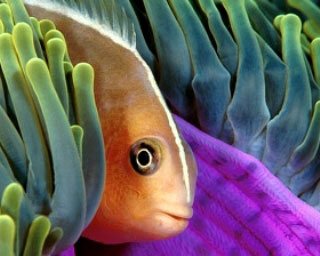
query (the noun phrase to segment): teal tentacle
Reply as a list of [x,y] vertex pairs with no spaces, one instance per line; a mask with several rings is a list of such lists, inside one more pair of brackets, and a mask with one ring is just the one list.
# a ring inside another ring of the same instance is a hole
[[233,78],[235,77],[237,67],[238,49],[236,44],[232,36],[225,25],[220,13],[217,7],[213,1],[209,0],[198,0],[203,12],[205,13],[207,18],[210,31],[217,46],[217,51],[219,58],[224,66],[225,66]]
[[315,158],[316,154],[318,151],[320,140],[320,128],[319,130],[320,124],[320,101],[318,101],[315,106],[313,115],[306,135],[302,143],[297,147],[293,153],[289,162],[289,163],[294,169],[299,170],[303,169],[305,167]]
[[188,49],[184,35],[167,2],[158,0],[150,1],[148,0],[144,2],[146,10],[152,29],[153,36],[155,43],[159,64],[159,86],[168,101],[172,107],[178,114],[187,119],[189,117],[194,115],[193,107],[191,82],[192,78],[192,66]]
[[185,35],[192,61],[194,76],[192,82],[192,87],[195,97],[198,120],[201,128],[213,136],[217,136],[221,133],[225,121],[226,109],[231,97],[230,86],[230,74],[222,64],[219,59],[201,22],[189,3],[185,1],[171,0],[169,2]]
[[263,62],[261,52],[256,35],[251,27],[245,8],[245,2],[242,0],[236,1],[222,0],[223,4],[228,14],[232,29],[234,35],[239,48],[239,58],[236,85],[233,97],[227,111],[228,118],[230,121],[235,134],[235,138],[234,145],[242,150],[247,151],[254,139],[259,136],[269,120],[270,115],[265,98],[265,83],[263,71]]
[[[318,182],[311,188],[313,189],[306,192],[306,193],[301,196],[301,198],[308,202],[308,204],[312,205],[313,207],[319,211],[320,211],[320,196],[319,198],[320,190],[320,182]],[[317,164],[315,168],[312,169],[315,171],[311,172],[312,177],[309,177],[305,180],[315,180],[315,179],[319,180],[319,169],[320,165],[318,161],[318,166]],[[320,151],[318,152],[319,154],[320,152]]]
[[7,158],[7,163],[11,162],[10,163],[11,167],[14,171],[12,175],[14,174],[15,178],[24,186],[26,186],[27,178],[27,155],[26,155],[24,143],[21,138],[18,132],[8,116],[4,110],[0,106],[0,121],[1,125],[0,134],[0,145]]
[[320,151],[318,150],[315,157],[310,164],[290,178],[287,184],[292,192],[298,196],[303,200],[304,200],[310,205],[311,205],[319,210],[320,203],[319,196],[319,186],[320,172],[319,174],[320,160],[319,155]]
[[[267,128],[266,147],[263,162],[272,170],[277,171],[288,162],[289,158],[293,151],[302,141],[307,130],[310,120],[309,115],[311,111],[311,95],[310,84],[301,46],[300,40],[301,22],[297,16],[290,14],[280,18],[280,28],[282,35],[282,57],[287,66],[287,90],[283,106],[279,114],[270,121]],[[282,176],[289,176],[293,174],[286,171],[287,172],[278,175]],[[290,133],[289,127],[295,127]]]
[[43,254],[46,255],[52,255],[54,252],[59,241],[62,239],[63,235],[63,229],[59,227],[55,227],[53,228],[52,228],[46,239],[43,250]]
[[65,72],[64,67],[64,61],[66,50],[66,44],[62,39],[54,38],[46,41],[46,49],[49,69],[52,81],[56,90],[60,100],[67,115],[69,115],[69,99]]
[[[311,62],[310,64],[309,62],[308,55],[307,57],[305,53],[304,57],[304,60],[307,71],[308,76],[310,84],[311,90],[312,103],[310,104],[313,106],[315,106],[316,102],[320,99],[320,87],[318,83],[317,83],[313,74],[314,72],[312,68]],[[311,46],[309,46],[310,50],[311,48]],[[311,50],[310,51],[310,56],[311,54]]]
[[264,72],[266,88],[265,87],[266,93],[266,102],[272,118],[278,114],[282,106],[285,94],[286,88],[285,84],[286,80],[286,73],[287,71],[286,66],[281,59],[265,41],[261,37],[257,35],[258,40],[260,47],[263,60]]
[[1,69],[0,70],[0,106],[6,113],[7,109],[7,103],[6,96],[5,81],[3,81],[3,77]]
[[271,3],[267,0],[255,0],[255,1],[259,6],[259,7],[270,21],[272,22],[274,18],[275,17],[281,14],[282,12],[277,6]]
[[122,7],[123,7],[128,17],[128,18],[133,24],[136,35],[136,47],[139,52],[151,69],[153,71],[155,71],[155,66],[156,62],[155,58],[153,54],[150,50],[148,45],[146,41],[145,35],[143,33],[136,13],[130,1],[131,0],[117,0],[117,4]]
[[3,171],[7,172],[8,178],[9,176],[11,180],[15,181],[16,179],[14,175],[14,173],[7,158],[7,157],[4,152],[1,146],[0,147],[0,164],[4,167]]
[[281,51],[281,40],[279,35],[274,27],[272,23],[272,19],[271,21],[267,19],[267,18],[264,14],[264,10],[259,8],[258,7],[254,0],[245,0],[247,12],[253,27],[264,40],[276,53],[280,53]]

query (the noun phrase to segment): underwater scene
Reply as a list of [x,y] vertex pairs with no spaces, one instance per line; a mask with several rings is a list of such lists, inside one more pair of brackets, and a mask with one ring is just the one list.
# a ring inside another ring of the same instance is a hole
[[281,256],[320,255],[320,1],[316,0],[0,0],[0,256],[90,256],[163,256],[270,255]]

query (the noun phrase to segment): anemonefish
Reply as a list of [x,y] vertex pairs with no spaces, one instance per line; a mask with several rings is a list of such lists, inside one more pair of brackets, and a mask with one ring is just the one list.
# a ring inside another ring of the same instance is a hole
[[95,19],[93,10],[89,11],[79,8],[74,9],[63,1],[35,0],[24,0],[30,15],[40,19],[51,19],[65,36],[71,58],[74,63],[87,61],[95,68],[95,96],[104,138],[106,165],[107,172],[104,190],[99,207],[94,218],[83,234],[87,238],[104,243],[120,243],[134,241],[145,241],[165,238],[178,234],[186,228],[188,221],[192,216],[192,205],[194,196],[197,168],[191,151],[182,138],[158,87],[151,71],[137,51],[134,45],[104,24],[101,19]]

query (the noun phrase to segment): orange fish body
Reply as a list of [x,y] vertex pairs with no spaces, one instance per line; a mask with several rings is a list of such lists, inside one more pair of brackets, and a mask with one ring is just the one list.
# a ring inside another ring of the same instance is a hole
[[58,5],[53,9],[43,1],[26,1],[29,13],[39,19],[51,19],[65,36],[71,58],[74,63],[87,61],[95,68],[95,96],[104,138],[106,165],[107,172],[104,190],[99,208],[93,220],[84,232],[84,236],[103,243],[119,243],[133,241],[145,241],[165,238],[179,233],[187,227],[188,220],[192,215],[192,207],[196,174],[196,166],[191,152],[181,137],[156,84],[149,68],[141,58],[134,47],[109,30],[98,29],[98,25],[65,8]]

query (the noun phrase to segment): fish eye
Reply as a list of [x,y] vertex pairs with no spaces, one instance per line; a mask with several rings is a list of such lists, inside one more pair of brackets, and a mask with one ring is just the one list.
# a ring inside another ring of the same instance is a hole
[[134,170],[138,173],[142,175],[148,175],[152,174],[158,169],[160,160],[160,147],[158,142],[154,139],[143,139],[138,141],[131,146],[130,154],[130,158],[131,164]]

